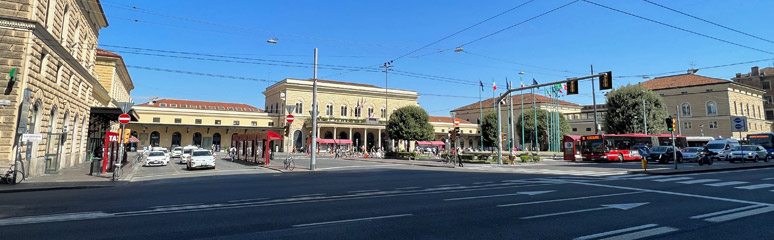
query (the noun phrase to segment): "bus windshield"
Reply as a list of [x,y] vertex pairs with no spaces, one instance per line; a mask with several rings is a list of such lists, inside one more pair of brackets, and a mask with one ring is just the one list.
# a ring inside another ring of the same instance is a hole
[[582,152],[585,153],[603,153],[604,151],[604,147],[603,140],[601,139],[598,139],[594,140],[587,140],[582,142]]
[[772,137],[768,135],[750,135],[749,137],[748,135],[749,142],[750,144],[763,146],[765,148],[774,148],[774,144],[772,144]]

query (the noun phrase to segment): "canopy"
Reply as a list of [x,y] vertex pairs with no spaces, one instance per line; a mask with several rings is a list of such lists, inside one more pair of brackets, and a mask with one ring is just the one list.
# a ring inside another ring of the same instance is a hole
[[431,145],[433,144],[429,141],[417,141],[416,144],[419,145]]
[[133,136],[130,136],[129,142],[130,141],[132,143],[138,143],[139,141],[139,139]]
[[275,132],[271,131],[267,131],[267,141],[276,140],[282,140],[282,136],[278,134]]
[[335,143],[333,139],[325,139],[317,138],[316,141],[318,143],[330,144]]
[[352,141],[348,139],[338,139],[334,140],[336,144],[350,144],[351,146],[352,142]]
[[429,143],[434,146],[443,146],[446,144],[442,141],[430,141]]

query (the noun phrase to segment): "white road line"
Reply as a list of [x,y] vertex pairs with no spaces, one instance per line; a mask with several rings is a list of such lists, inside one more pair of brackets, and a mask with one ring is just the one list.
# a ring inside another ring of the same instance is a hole
[[751,205],[749,206],[748,206],[732,209],[715,212],[690,217],[690,219],[698,219],[716,216],[725,214],[735,212],[741,211],[754,208],[765,207],[761,205]]
[[628,190],[643,192],[655,193],[659,193],[663,194],[680,196],[706,199],[723,201],[730,202],[734,202],[738,203],[759,205],[772,206],[772,204],[766,203],[743,200],[718,197],[708,196],[702,195],[673,192],[640,188],[609,185],[595,183],[583,182],[577,182],[567,181],[566,183],[581,185],[602,187],[609,188]]
[[774,178],[763,178],[765,179],[760,179],[763,180],[774,180]]
[[414,214],[400,214],[398,215],[393,215],[383,216],[371,217],[363,218],[351,219],[343,220],[331,221],[314,223],[302,224],[294,225],[291,227],[303,227],[314,226],[331,224],[344,223],[362,221],[366,221],[380,219],[394,218],[401,217],[411,216]]
[[462,184],[446,184],[444,185],[437,185],[437,187],[450,187],[455,186],[459,186]]
[[[476,199],[487,198],[502,197],[506,196],[525,195],[536,195],[534,194],[529,194],[522,192],[518,192],[516,193],[503,194],[489,195],[480,196],[464,197],[456,198],[444,199],[444,201],[452,201],[465,200]],[[539,194],[551,192],[556,191],[554,190],[547,190],[549,191],[544,191],[534,192]]]
[[473,185],[486,184],[490,184],[494,182],[476,182],[472,184],[475,184]]
[[639,239],[666,233],[677,231],[678,229],[670,227],[658,227],[660,228],[655,228],[636,232],[620,235],[608,238],[602,239],[603,240],[630,240]]
[[757,184],[755,185],[750,185],[746,186],[736,187],[734,188],[741,189],[751,190],[765,188],[774,187],[774,184]]
[[690,177],[675,177],[675,178],[657,179],[652,181],[662,182],[677,181],[683,180],[694,179]]
[[22,217],[14,217],[10,218],[0,219],[0,226],[21,225],[25,224],[42,223],[56,222],[71,221],[93,219],[104,218],[113,216],[113,214],[106,213],[102,212],[80,212],[76,213],[59,214],[51,215],[32,216]]
[[373,165],[355,166],[345,166],[335,167],[319,168],[316,169],[320,170],[327,170],[340,169],[355,168],[359,168],[378,167],[397,166],[402,166],[402,164],[384,164],[380,165]]
[[420,189],[420,187],[402,187],[400,188],[394,188],[397,190],[407,190],[416,189]]
[[617,234],[622,233],[639,230],[654,227],[659,225],[656,224],[648,224],[644,225],[633,227],[616,230],[600,233],[589,235],[584,236],[573,239],[575,240],[585,240],[602,237],[613,235]]
[[160,208],[177,207],[186,206],[197,205],[201,205],[204,203],[193,203],[189,204],[180,204],[170,205],[152,206],[148,208]]
[[367,190],[361,190],[349,191],[346,193],[358,193],[375,192],[380,190],[378,189],[371,189]]
[[658,175],[654,176],[647,176],[643,177],[631,178],[629,179],[638,180],[644,180],[653,179],[662,178],[673,177],[671,176],[661,175]]
[[326,194],[324,193],[317,193],[315,194],[310,194],[296,195],[290,196],[293,197],[306,197],[321,196]]
[[694,180],[678,182],[676,183],[686,184],[690,184],[703,183],[712,182],[721,181],[717,179],[696,179],[698,180]]
[[704,185],[716,187],[719,187],[733,185],[745,184],[749,182],[737,181],[728,181],[730,182],[725,182],[709,184],[704,184]]
[[637,177],[642,177],[642,175],[640,174],[628,174],[624,175],[611,176],[608,178],[619,179],[625,179]]
[[269,199],[270,198],[253,198],[251,199],[247,199],[233,200],[227,201],[230,203],[246,202],[257,201]]
[[559,199],[540,201],[527,202],[519,203],[508,204],[498,205],[498,207],[507,207],[516,206],[527,205],[544,203],[555,202],[586,199],[614,196],[633,194],[640,193],[642,192],[626,192],[624,193],[608,194],[604,195],[600,195],[581,197],[567,198],[563,199]]
[[730,214],[705,219],[705,221],[714,222],[720,222],[727,221],[750,216],[766,213],[774,211],[774,206],[770,206],[762,208],[761,208]]

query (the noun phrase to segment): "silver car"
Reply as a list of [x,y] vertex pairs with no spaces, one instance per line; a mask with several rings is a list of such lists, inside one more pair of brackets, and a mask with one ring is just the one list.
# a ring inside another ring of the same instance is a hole
[[698,161],[701,156],[702,158],[703,147],[686,147],[688,148],[683,148],[681,151],[683,156],[683,160],[688,161]]
[[733,163],[738,160],[751,160],[755,162],[759,160],[763,160],[768,162],[768,153],[766,149],[761,146],[755,145],[743,145],[741,146],[737,146],[732,149],[729,156],[730,156],[729,161]]

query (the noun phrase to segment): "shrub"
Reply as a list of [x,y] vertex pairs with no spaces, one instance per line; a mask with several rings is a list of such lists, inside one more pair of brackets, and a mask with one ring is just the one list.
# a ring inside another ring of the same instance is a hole
[[405,159],[416,159],[417,157],[417,153],[413,152],[387,152],[385,155],[386,158]]
[[525,163],[529,161],[530,160],[532,160],[532,156],[530,155],[525,155],[527,154],[519,156],[520,159],[522,163]]
[[535,162],[539,162],[541,159],[541,157],[537,155],[536,155],[532,157],[532,161]]

